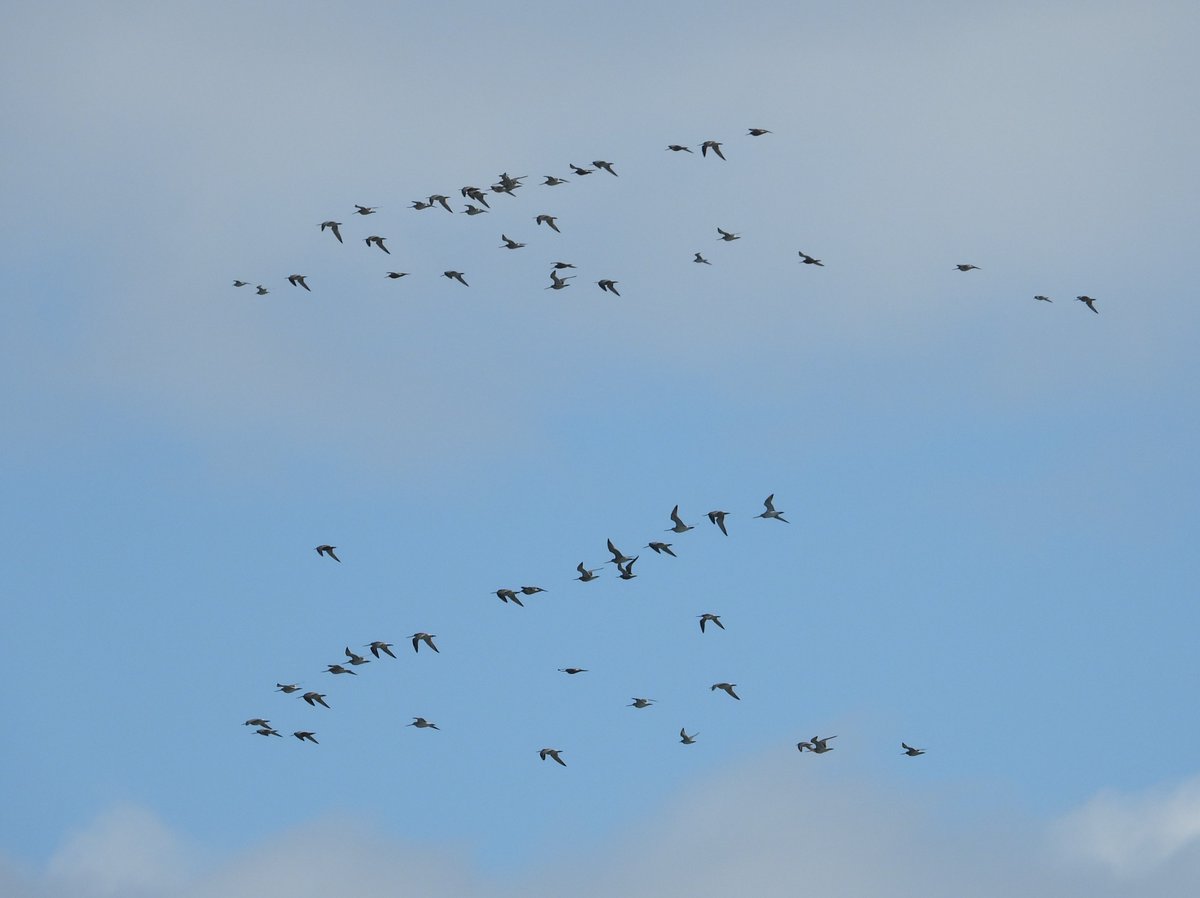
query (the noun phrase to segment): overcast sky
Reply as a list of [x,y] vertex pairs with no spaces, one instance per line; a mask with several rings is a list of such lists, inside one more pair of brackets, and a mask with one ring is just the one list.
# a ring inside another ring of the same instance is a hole
[[[714,10],[669,2],[413,8],[395,4],[44,4],[0,12],[0,259],[8,301],[0,341],[3,487],[7,545],[0,650],[4,697],[0,891],[18,896],[247,895],[268,885],[300,896],[411,879],[416,895],[794,894],[800,888],[860,894],[1182,895],[1200,871],[1196,695],[1197,298],[1190,274],[1200,197],[1194,4],[738,3]],[[489,193],[490,212],[468,217],[459,188],[494,184],[501,172],[528,177],[514,196]],[[323,672],[375,639],[397,648],[346,677]],[[605,540],[640,558],[631,582],[616,579]],[[280,681],[327,694],[328,710],[273,690]],[[553,262],[572,262],[570,288],[547,291]],[[449,195],[456,213],[408,208],[435,193]],[[828,754],[795,751],[813,735],[837,735]],[[284,736],[262,738],[241,721],[268,717]],[[516,608],[495,589],[543,586]],[[416,631],[436,633],[440,653],[410,649]],[[769,493],[790,524],[757,518]],[[575,582],[578,563],[603,570],[596,583]],[[666,533],[674,504],[693,531]],[[541,747],[561,748],[566,767],[538,760]],[[702,612],[720,613],[725,630],[696,626]],[[703,140],[721,141],[725,160],[699,154]],[[678,558],[653,554],[649,540],[670,541]],[[599,159],[618,173],[571,174]],[[704,516],[728,510],[728,537]],[[342,221],[343,244],[318,225]],[[709,686],[736,682],[739,702]]]

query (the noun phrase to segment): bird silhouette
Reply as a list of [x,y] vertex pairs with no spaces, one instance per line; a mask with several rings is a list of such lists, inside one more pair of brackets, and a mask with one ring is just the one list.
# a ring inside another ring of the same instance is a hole
[[323,556],[327,555],[340,564],[340,560],[334,552],[336,546],[327,545],[321,545],[315,548],[315,550],[319,555]]
[[720,689],[725,692],[731,697],[740,701],[740,697],[735,693],[734,688],[737,684],[725,683],[717,683],[710,686],[710,691],[714,691]]
[[699,625],[702,633],[705,632],[705,627],[706,623],[711,622],[721,629],[725,629],[723,624],[721,623],[719,615],[711,613],[705,613],[698,616],[699,618]]
[[1094,313],[1098,314],[1098,310],[1096,309],[1094,303],[1097,301],[1093,298],[1085,295],[1076,296],[1077,301],[1080,301],[1086,304]]

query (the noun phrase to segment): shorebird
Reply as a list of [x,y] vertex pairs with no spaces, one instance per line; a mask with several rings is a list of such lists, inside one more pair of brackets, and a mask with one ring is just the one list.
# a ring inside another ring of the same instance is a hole
[[491,208],[483,191],[477,187],[469,186],[462,188],[461,193],[462,197],[472,199],[480,203],[486,208]]
[[348,647],[345,647],[345,653],[351,665],[358,666],[366,663],[370,663],[370,659],[352,652]]
[[404,272],[400,272],[390,271],[386,273],[386,277],[393,279],[398,279],[408,275],[410,273]]
[[339,229],[342,223],[330,220],[321,223],[320,228],[323,233],[327,228],[331,230],[333,234],[340,244],[344,242]]
[[287,279],[292,286],[301,286],[307,291],[311,292],[311,290],[307,284],[305,275],[294,274],[287,277]]
[[601,160],[597,160],[592,163],[596,168],[605,170],[612,175],[617,176],[617,174],[613,168],[611,163]]
[[548,214],[540,214],[535,217],[536,225],[546,224],[557,233],[561,233],[556,224],[556,217]]
[[908,757],[913,757],[921,755],[925,753],[925,751],[908,745],[902,742],[901,745],[904,752]]
[[385,238],[377,235],[372,235],[365,239],[365,243],[369,246],[374,245],[389,255],[390,252],[384,244]]
[[355,204],[355,214],[363,215],[364,216],[376,213],[378,207],[369,207]]
[[692,525],[686,525],[681,519],[679,515],[679,508],[678,503],[673,509],[670,516],[674,526],[666,532],[682,533],[694,529]]
[[723,624],[721,623],[719,615],[711,613],[705,613],[698,616],[700,628],[702,633],[705,632],[705,626],[707,622],[711,622],[721,629],[725,629]]
[[256,295],[267,295],[270,291],[262,285],[256,285]]
[[436,730],[439,729],[436,724],[432,723],[421,717],[414,717],[412,722],[406,726],[414,726],[418,728],[431,728]]
[[465,211],[468,216],[472,216],[487,213],[489,210],[478,207],[473,204],[467,204]]
[[443,271],[443,276],[449,279],[455,280],[466,286],[470,286],[465,280],[465,273],[452,270]]
[[553,264],[553,268],[557,270],[571,269],[575,269],[576,267],[574,264],[566,262],[558,261]]
[[728,513],[720,510],[709,511],[707,516],[711,523],[719,527],[722,533],[727,536],[728,535],[725,523],[725,519]]
[[797,743],[797,747],[800,752],[807,750],[819,754],[834,750],[826,744],[830,740],[837,737],[835,736],[822,738],[814,737],[809,741]]
[[331,664],[327,666],[327,672],[335,675],[340,674],[346,674],[357,675],[357,672],[349,669],[339,664]]
[[1086,304],[1094,313],[1098,314],[1098,311],[1093,304],[1097,301],[1094,298],[1084,295],[1076,297],[1077,301],[1080,301]]
[[552,758],[555,761],[562,766],[567,766],[560,756],[561,749],[546,748],[542,748],[539,753],[540,758],[544,761],[548,757]]
[[499,248],[514,249],[526,247],[525,243],[518,242],[502,234],[503,245]]
[[562,184],[569,183],[567,180],[550,175],[546,175],[542,186],[557,186]]
[[782,517],[783,512],[776,511],[773,504],[774,494],[770,494],[764,501],[765,511],[761,514],[754,517],[769,519],[777,519],[785,523],[791,523]]
[[428,199],[429,204],[438,203],[448,212],[453,213],[453,209],[450,207],[447,196],[438,194],[433,194]]
[[550,273],[552,284],[544,289],[549,289],[558,290],[570,286],[567,282],[575,276],[570,276],[562,277],[558,275],[556,270],[552,269]]
[[616,548],[611,539],[607,539],[607,545],[608,551],[613,554],[613,560],[609,563],[615,563],[619,565],[633,560],[623,554],[620,550]]
[[979,267],[972,264],[958,264],[954,267],[958,270],[964,272],[971,270],[982,270]]
[[620,579],[629,580],[636,578],[636,574],[632,570],[633,565],[640,556],[635,556],[623,565],[618,562],[617,566],[620,573]]
[[301,687],[297,684],[286,684],[276,683],[277,687],[276,691],[280,691],[286,694],[290,694],[300,690]]
[[681,728],[680,733],[680,742],[684,744],[694,744],[695,738],[699,733],[695,733],[690,735],[686,733],[685,728]]
[[367,646],[376,658],[381,658],[381,652],[393,658],[397,658],[391,650],[392,644],[381,641],[374,641]]
[[750,128],[748,131],[748,136],[752,136],[759,137],[773,132],[766,129],[756,128]]
[[315,691],[311,691],[305,693],[301,698],[311,706],[314,706],[318,703],[324,707],[328,708],[330,707],[324,700],[326,696]]
[[597,282],[598,285],[603,291],[610,292],[618,296],[621,296],[616,288],[617,282],[610,279],[602,279]]
[[583,582],[587,582],[598,577],[597,569],[593,570],[586,569],[582,561],[576,568],[580,575],[577,579]]
[[822,261],[807,254],[802,251],[797,251],[801,258],[802,263],[808,265],[814,265],[824,267]]
[[629,706],[639,709],[643,709],[653,704],[654,700],[644,698],[634,697],[630,705]]
[[340,560],[334,552],[335,546],[326,544],[324,545],[320,545],[314,549],[321,556],[327,555],[340,564]]
[[315,744],[319,744],[315,738],[315,733],[310,731],[295,731],[293,734],[299,741],[309,741]]
[[720,148],[723,145],[719,142],[714,140],[708,140],[703,142],[701,146],[702,152],[702,156],[706,156],[709,149],[711,149],[717,156],[723,160],[726,160]]
[[249,285],[249,282],[238,280],[233,280],[233,286],[237,287],[241,287]]
[[422,211],[433,207],[433,203],[420,200],[413,200],[409,207],[418,211]]
[[414,651],[419,653],[419,645],[423,641],[429,648],[438,653],[441,653],[433,642],[433,638],[437,635],[423,632],[417,632],[412,635],[411,639]]
[[717,683],[710,686],[710,691],[721,689],[733,698],[740,701],[740,697],[735,693],[734,688],[737,684],[725,683]]
[[258,718],[253,718],[248,720],[243,724],[246,726],[265,727],[269,728],[270,724],[269,720]]
[[696,252],[693,262],[700,263],[708,265],[712,264],[705,258],[704,258],[700,252]]
[[523,586],[519,589],[521,593],[527,596],[535,595],[535,594],[548,591],[540,587],[534,586]]
[[718,227],[717,229],[719,233],[719,239],[723,241],[728,242],[738,239],[740,239],[740,235],[728,232]]
[[507,603],[510,601],[524,608],[523,604],[518,597],[516,591],[509,589],[497,589],[494,594],[504,602]]
[[652,549],[657,554],[665,553],[673,557],[677,557],[675,553],[671,550],[671,544],[662,542],[652,541],[646,547]]
[[570,675],[574,675],[583,672],[587,672],[587,669],[584,669],[571,667],[569,668],[558,669],[560,673],[561,671]]
[[667,150],[675,152],[679,152],[681,151],[685,152],[692,153],[692,150],[688,147],[683,145],[673,144],[672,145],[668,145]]
[[590,174],[594,172],[594,169],[588,169],[570,163],[570,167],[577,176],[582,176]]
[[267,736],[282,736],[279,732],[269,727],[264,727],[256,730],[255,732],[260,735]]
[[1033,298],[1036,300],[1046,302],[1053,302],[1053,300],[1046,296],[1042,295],[1035,295]]

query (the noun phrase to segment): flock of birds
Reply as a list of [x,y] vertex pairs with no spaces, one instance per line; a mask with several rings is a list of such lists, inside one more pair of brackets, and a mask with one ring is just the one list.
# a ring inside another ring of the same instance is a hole
[[[357,669],[373,660],[344,646],[345,659],[327,664],[324,672],[332,676],[358,676]],[[638,577],[633,568],[641,555],[627,556],[610,538],[605,545],[612,557],[605,563],[615,565],[618,579],[629,580]],[[327,694],[316,690],[306,690],[298,683],[277,682],[275,691],[289,695],[300,693],[299,698],[311,707],[332,708],[326,701]],[[523,585],[517,588],[501,587],[492,592],[503,603],[525,607],[521,597],[528,598],[548,591],[537,585]],[[834,749],[828,743],[837,736],[812,736],[795,744],[799,751],[822,755]],[[409,636],[414,653],[419,654],[422,645],[440,655],[440,650],[434,642],[438,635],[420,631]],[[385,656],[395,659],[394,644],[383,640],[375,640],[362,646],[378,661]],[[283,735],[265,717],[251,717],[243,724],[254,728],[254,733],[266,737]],[[763,502],[763,511],[753,517],[790,523],[775,505],[775,496],[771,493]],[[681,534],[694,530],[695,526],[684,521],[677,504],[670,512],[671,527],[665,532]],[[705,634],[708,624],[725,631],[720,614],[707,611],[697,615],[700,633]],[[585,583],[599,579],[603,567],[589,568],[584,561],[576,565],[577,581]],[[565,767],[564,748],[544,747],[537,751],[542,762],[549,759]],[[651,539],[645,546],[657,555],[677,557],[672,543]],[[707,513],[708,521],[727,537],[727,511],[716,509]],[[735,683],[722,681],[710,685],[710,692],[720,691],[732,699],[742,701]],[[317,555],[341,563],[333,544],[322,544],[315,547]],[[628,706],[641,711],[657,704],[656,700],[642,696],[634,696]],[[440,730],[437,724],[422,716],[415,716],[408,725],[418,729]],[[298,729],[291,733],[300,742],[319,744],[314,730]],[[685,725],[679,732],[679,742],[686,745],[696,744],[699,732],[688,733]],[[558,667],[558,672],[573,676],[590,672],[586,667]],[[922,755],[925,751],[901,742],[902,754],[911,757]]]
[[[460,211],[471,217],[491,213],[490,199],[499,195],[516,196],[528,176],[515,176],[503,171],[486,190],[473,185],[463,186],[458,192],[465,202]],[[567,288],[576,276],[560,273],[577,267],[571,262],[554,261],[549,272],[550,284],[543,289],[557,291]],[[411,201],[409,208],[415,211],[438,209],[454,214],[450,195],[433,193],[427,197]],[[619,177],[613,163],[605,160],[594,160],[589,167],[569,163],[573,177],[580,178],[602,171],[614,177]],[[346,223],[328,218],[319,223],[320,232],[326,232],[341,245],[345,243],[342,229]],[[712,156],[725,162],[722,142],[710,139],[699,144],[702,157]],[[369,234],[362,238],[365,245],[391,256],[386,236]],[[556,233],[561,233],[556,215],[540,213],[532,217],[536,227],[545,226]],[[594,281],[601,291],[620,296],[617,286],[620,282],[609,276]],[[263,284],[237,278],[232,283],[237,288],[253,286],[257,296],[266,296],[271,290]],[[469,288],[466,271],[448,269],[441,273],[442,277]],[[525,249],[528,244],[502,233],[499,248],[509,250]],[[286,280],[291,285],[312,293],[307,274],[288,275]],[[546,174],[540,186],[555,187],[570,183],[572,179]],[[376,214],[381,207],[355,204],[353,215],[365,218]],[[740,234],[717,227],[718,240],[726,243],[742,239]],[[800,250],[798,254],[800,263],[811,266],[824,267],[823,261]],[[1079,295],[1075,298],[1097,314],[1096,299],[1087,295]],[[693,153],[690,146],[670,143],[665,150],[675,153]],[[409,271],[387,270],[384,276],[395,281],[410,276]],[[749,128],[746,136],[757,138],[773,133],[767,129]],[[692,261],[696,264],[712,265],[701,251],[695,251]],[[970,263],[957,263],[953,269],[962,272],[982,269]],[[1038,301],[1052,303],[1052,298],[1038,293],[1033,298]]]

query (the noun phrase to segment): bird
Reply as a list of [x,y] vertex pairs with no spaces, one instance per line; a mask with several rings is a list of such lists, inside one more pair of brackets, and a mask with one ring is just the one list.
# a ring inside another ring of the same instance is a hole
[[707,516],[711,523],[719,527],[722,533],[727,536],[728,535],[725,523],[725,519],[728,513],[720,510],[709,511]]
[[305,275],[294,274],[287,277],[287,279],[292,286],[301,286],[307,291],[311,292],[311,290],[307,284]]
[[1042,295],[1035,295],[1033,298],[1038,301],[1049,302],[1053,302],[1053,300],[1046,296]]
[[682,533],[694,529],[692,525],[688,525],[683,522],[679,515],[679,507],[678,503],[673,509],[670,515],[673,522],[673,527],[666,532]]
[[567,180],[550,175],[546,175],[542,186],[557,186],[562,184],[569,183]]
[[453,213],[453,209],[449,206],[448,197],[444,195],[435,194],[428,197],[429,204],[438,203],[448,212]]
[[583,582],[587,582],[596,579],[598,575],[597,571],[586,569],[582,561],[576,568],[580,575],[577,579]]
[[386,273],[386,277],[393,279],[398,279],[408,275],[410,273],[404,272],[400,272],[390,271]]
[[321,223],[320,228],[323,233],[326,229],[330,229],[340,244],[344,242],[339,229],[342,224],[339,222],[330,220]]
[[834,750],[826,744],[830,740],[837,737],[835,736],[822,738],[814,737],[809,741],[797,743],[797,748],[801,753],[807,749],[808,751],[819,754]]
[[701,144],[702,156],[706,156],[709,149],[711,149],[715,154],[717,156],[723,160],[726,160],[720,148],[723,145],[719,142],[714,140],[706,140]]
[[653,704],[654,700],[644,698],[634,697],[630,705],[629,706],[639,709],[643,709]]
[[774,494],[770,494],[764,501],[765,511],[761,514],[754,517],[769,519],[777,519],[785,523],[791,523],[782,517],[783,512],[776,511],[773,504]]
[[675,553],[671,550],[671,544],[662,542],[652,541],[645,547],[650,548],[658,554],[664,553],[673,557],[677,557]]
[[256,294],[261,296],[269,294],[269,290],[262,285],[256,285]]
[[301,698],[311,706],[319,704],[327,708],[331,707],[324,701],[326,695],[313,691],[305,693]]
[[301,687],[297,684],[284,684],[276,683],[277,687],[276,691],[280,691],[286,694],[290,694],[298,691]]
[[616,548],[611,539],[607,539],[607,545],[608,551],[613,554],[613,559],[610,563],[623,564],[632,560],[623,554],[620,550]]
[[385,253],[390,254],[390,252],[384,244],[385,238],[377,235],[373,235],[365,238],[365,242],[368,246],[375,245]]
[[269,720],[258,718],[252,718],[244,722],[244,726],[266,727],[270,728],[270,724]]
[[808,265],[814,265],[824,267],[822,261],[807,254],[802,251],[797,251],[801,258],[802,263]]
[[527,596],[535,595],[535,594],[548,591],[540,587],[534,586],[523,586],[519,589],[521,593]]
[[257,734],[265,736],[282,736],[279,732],[270,727],[264,727],[254,730]]
[[1098,314],[1098,311],[1093,304],[1097,301],[1093,298],[1085,295],[1076,296],[1077,301],[1080,301],[1086,304],[1094,313]]
[[584,176],[593,173],[595,169],[589,169],[571,164],[570,167],[575,174],[579,176]]
[[759,137],[773,132],[766,129],[756,128],[750,128],[748,131],[748,136],[752,136]]
[[434,204],[431,202],[427,202],[420,200],[414,200],[409,207],[415,210],[420,211],[432,208]]
[[397,658],[391,650],[392,644],[381,641],[374,641],[367,646],[376,658],[381,658],[380,652],[384,653],[393,658]]
[[908,745],[902,741],[901,745],[906,755],[910,757],[915,757],[924,754],[925,751]]
[[566,262],[558,261],[553,264],[553,268],[557,270],[572,269],[577,268],[574,264]]
[[637,575],[633,573],[632,568],[634,563],[641,556],[636,556],[623,565],[619,563],[617,566],[620,573],[620,579],[629,580],[636,578]]
[[421,717],[414,717],[412,722],[406,726],[413,726],[424,729],[425,728],[439,729],[436,724],[432,723]]
[[583,672],[587,672],[587,669],[583,669],[571,667],[567,668],[558,669],[560,673],[561,671],[570,675],[574,675]]
[[412,635],[411,639],[414,651],[419,653],[419,646],[422,641],[435,652],[440,653],[439,649],[432,641],[436,634],[430,634],[423,632],[417,632]]
[[536,225],[546,224],[557,233],[561,233],[556,223],[557,218],[548,214],[540,214],[535,217]]
[[700,252],[696,252],[693,262],[698,263],[703,263],[701,264],[712,265],[706,258],[704,258]]
[[617,176],[617,174],[613,168],[611,163],[601,160],[597,160],[592,163],[596,168],[605,170],[612,175]]
[[596,282],[603,291],[610,292],[618,296],[621,296],[616,288],[617,282],[610,279],[603,279]]
[[681,728],[680,733],[680,742],[684,744],[694,744],[698,733],[695,733],[690,735],[686,733],[685,728]]
[[735,240],[740,239],[740,235],[728,232],[718,227],[717,229],[720,235],[719,239],[723,241],[728,242]]
[[964,272],[971,270],[982,270],[979,267],[972,264],[962,264],[960,263],[955,266],[957,270]]
[[355,213],[364,216],[376,213],[378,207],[369,207],[355,204]]
[[349,669],[339,664],[331,664],[327,666],[327,672],[335,675],[340,674],[348,674],[357,675],[357,672]]
[[685,152],[692,153],[692,151],[689,147],[682,145],[672,144],[667,146],[667,151],[680,152],[680,151]]
[[327,555],[340,564],[340,560],[334,552],[335,546],[324,544],[326,545],[321,545],[315,548],[315,551],[322,556]]
[[721,689],[733,698],[740,701],[740,697],[735,693],[734,688],[737,684],[725,683],[717,683],[710,686],[710,691]]
[[707,622],[711,622],[721,629],[725,629],[723,624],[721,623],[719,615],[711,613],[705,613],[698,616],[700,628],[702,633],[705,632],[705,626]]
[[550,273],[552,284],[544,289],[550,289],[557,290],[571,286],[566,282],[575,276],[570,276],[562,277],[558,275],[556,270],[552,269]]
[[494,592],[496,596],[506,603],[510,601],[524,608],[523,604],[517,596],[516,591],[509,589],[499,589]]
[[310,731],[296,731],[292,733],[299,741],[309,741],[315,744],[319,744],[318,740],[315,739],[315,733]]
[[472,199],[480,203],[486,208],[491,208],[483,191],[476,187],[469,186],[462,188],[461,193],[462,197]]
[[233,282],[233,286],[237,287],[241,287],[249,285],[249,282],[238,280],[236,278]]
[[444,277],[458,281],[465,286],[470,286],[465,280],[465,273],[452,270],[442,272]]
[[488,212],[489,210],[478,207],[473,204],[467,204],[465,211],[467,215],[472,216],[479,214],[483,214]]
[[358,666],[366,663],[370,663],[370,659],[352,652],[348,647],[345,647],[345,653],[351,665]]
[[539,751],[540,758],[544,761],[548,757],[552,758],[555,761],[562,766],[567,766],[560,756],[561,749],[544,748]]
[[524,243],[518,242],[502,234],[502,238],[503,244],[501,248],[512,249],[522,248],[527,245]]

